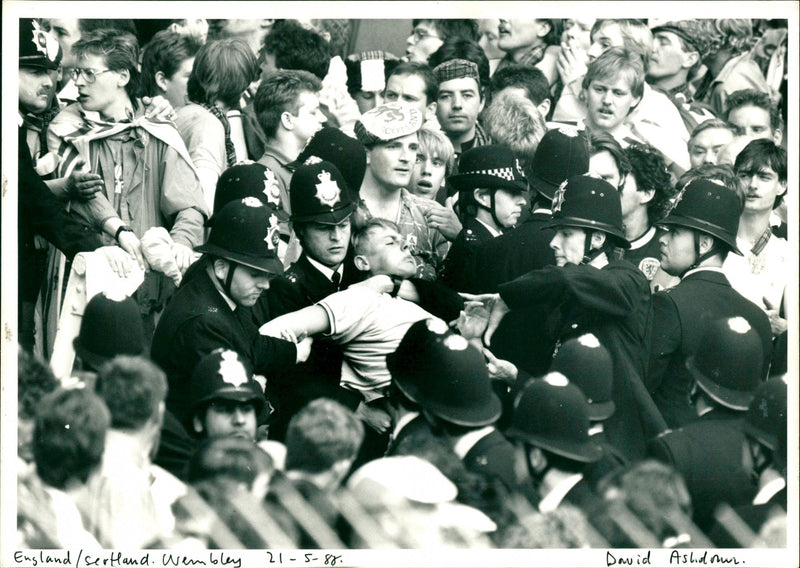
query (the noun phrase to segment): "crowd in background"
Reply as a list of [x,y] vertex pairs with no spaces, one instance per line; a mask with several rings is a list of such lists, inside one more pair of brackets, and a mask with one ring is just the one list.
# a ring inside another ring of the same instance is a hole
[[352,54],[354,20],[154,20],[46,18],[19,20],[18,339],[18,548],[379,548],[786,547],[787,455],[788,308],[792,258],[787,238],[787,19],[414,19],[402,54],[380,45]]

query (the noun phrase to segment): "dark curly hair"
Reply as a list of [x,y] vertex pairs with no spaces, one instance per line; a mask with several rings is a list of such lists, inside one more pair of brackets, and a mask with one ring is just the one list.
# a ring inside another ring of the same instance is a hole
[[18,359],[18,417],[25,419],[33,419],[42,398],[47,394],[56,390],[60,384],[47,364],[36,356],[19,348]]
[[671,207],[671,199],[676,192],[672,185],[672,181],[664,159],[660,152],[648,144],[632,144],[623,150],[631,166],[631,174],[636,182],[638,191],[655,190],[653,199],[647,205],[648,221],[652,225],[665,216]]
[[259,54],[260,63],[267,54],[273,55],[275,59],[275,65],[278,69],[289,70],[302,70],[310,72],[322,80],[327,75],[332,55],[330,45],[319,33],[304,27],[295,21],[289,20],[283,20],[275,24],[265,38]]

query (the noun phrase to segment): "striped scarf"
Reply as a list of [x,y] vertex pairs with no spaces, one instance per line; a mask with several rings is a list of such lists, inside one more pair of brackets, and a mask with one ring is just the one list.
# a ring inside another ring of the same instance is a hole
[[230,125],[225,115],[216,105],[204,103],[200,106],[202,106],[218,119],[222,124],[224,129],[225,143],[227,166],[230,167],[236,165],[237,161],[236,153],[234,145],[231,139],[231,134]]
[[59,159],[58,176],[62,177],[70,174],[78,158],[83,158],[86,164],[91,164],[91,142],[110,137],[128,131],[145,146],[149,136],[153,136],[175,149],[180,156],[194,169],[192,160],[180,135],[172,122],[155,118],[146,118],[143,114],[143,107],[139,104],[140,112],[120,122],[106,121],[95,111],[85,111],[76,103],[65,108],[50,125],[50,131],[61,140],[57,153]]

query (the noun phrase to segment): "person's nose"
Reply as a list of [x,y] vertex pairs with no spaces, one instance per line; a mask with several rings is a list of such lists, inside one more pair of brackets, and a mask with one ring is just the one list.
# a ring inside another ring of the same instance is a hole
[[234,424],[239,425],[244,424],[246,417],[246,409],[242,407],[237,407],[234,411],[232,415],[232,420]]
[[587,53],[590,61],[595,59],[602,54],[603,50],[602,46],[597,42],[593,42],[590,47]]
[[453,109],[461,109],[463,105],[462,97],[461,97],[459,93],[455,93],[453,97]]

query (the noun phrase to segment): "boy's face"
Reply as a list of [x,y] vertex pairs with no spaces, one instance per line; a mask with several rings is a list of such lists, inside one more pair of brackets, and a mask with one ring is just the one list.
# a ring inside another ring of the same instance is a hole
[[753,213],[771,211],[775,204],[777,197],[785,193],[787,187],[786,182],[781,182],[776,172],[770,166],[763,166],[757,170],[751,164],[747,164],[737,170],[737,175],[741,181],[745,194],[744,211]]
[[463,135],[473,131],[479,114],[484,109],[484,104],[477,81],[469,76],[442,82],[439,87],[439,92],[437,100],[437,117],[444,132],[451,137]]
[[446,163],[437,153],[424,151],[420,149],[417,154],[416,161],[410,183],[409,190],[414,194],[431,199],[435,199],[437,193],[444,184],[446,172]]
[[80,57],[75,67],[83,69],[91,69],[94,74],[94,82],[88,82],[82,72],[75,81],[75,85],[78,89],[79,94],[77,99],[82,108],[89,111],[96,111],[102,114],[109,114],[111,108],[119,103],[122,97],[127,95],[124,88],[129,78],[127,72],[109,70],[105,60],[102,56],[88,54]]
[[416,25],[411,34],[407,39],[406,57],[408,61],[414,61],[422,63],[427,63],[429,57],[444,44],[435,25],[430,21],[423,20]]
[[367,252],[361,255],[368,263],[367,270],[371,276],[380,275],[387,275],[408,278],[414,276],[417,270],[415,261],[404,238],[394,230],[381,227],[375,227],[369,233],[369,244]]
[[672,77],[680,73],[688,61],[687,56],[682,47],[679,37],[674,33],[667,31],[658,31],[654,36],[653,47],[648,67],[648,78],[657,79]]
[[726,128],[707,128],[690,139],[688,146],[691,167],[695,168],[705,164],[717,165],[718,161],[718,157],[722,149],[731,142],[733,141],[734,136],[732,131]]
[[418,138],[416,132],[384,143],[376,144],[367,151],[367,163],[370,174],[380,184],[387,188],[397,189],[409,186],[418,150]]
[[615,77],[599,77],[592,80],[587,89],[583,90],[587,108],[587,122],[596,129],[610,132],[620,126],[635,105],[640,101],[641,97],[636,97],[632,94],[630,81],[621,72]]
[[435,102],[429,102],[426,92],[426,87],[424,79],[420,75],[414,74],[394,74],[389,77],[385,90],[384,98],[385,102],[403,102],[420,111],[424,117],[428,117],[428,112],[435,112]]

